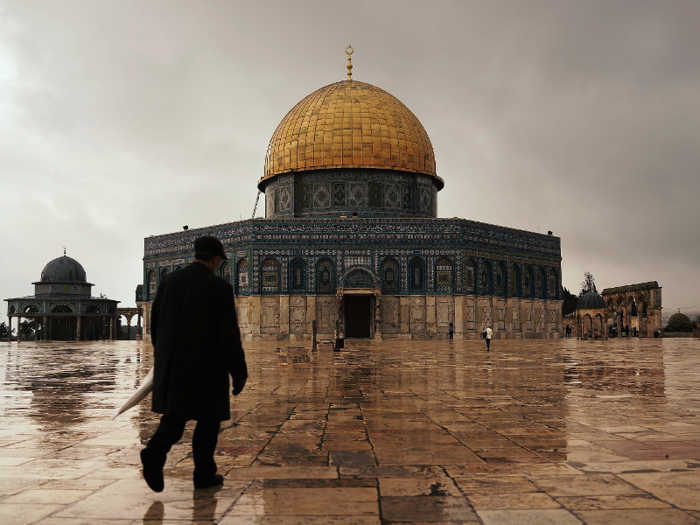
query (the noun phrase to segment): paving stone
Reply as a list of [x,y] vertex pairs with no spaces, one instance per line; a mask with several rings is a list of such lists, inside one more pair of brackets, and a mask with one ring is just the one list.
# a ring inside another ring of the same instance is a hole
[[[204,491],[193,491],[191,441],[194,424],[188,423],[183,440],[172,449],[165,467],[166,491],[152,494],[141,478],[139,451],[155,430],[160,418],[149,410],[149,398],[114,421],[110,417],[152,365],[152,348],[148,342],[0,343],[0,367],[3,371],[0,430],[0,524],[35,523],[50,525],[221,524],[225,525],[320,524],[358,525],[443,523],[526,524],[623,523],[695,523],[700,517],[700,352],[689,351],[691,342],[680,340],[619,340],[582,342],[573,340],[495,340],[491,356],[486,356],[480,341],[391,341],[355,341],[345,353],[318,352],[310,362],[279,366],[274,342],[245,343],[250,375],[245,392],[232,400],[232,420],[223,423],[215,458],[225,486]],[[46,370],[61,367],[61,382],[46,382]]]

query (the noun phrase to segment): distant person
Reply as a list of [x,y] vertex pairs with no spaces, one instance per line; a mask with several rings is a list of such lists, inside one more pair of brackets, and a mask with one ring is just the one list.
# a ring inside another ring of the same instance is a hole
[[490,343],[492,338],[493,332],[490,324],[488,326],[485,331],[485,336],[487,348],[487,352],[490,351]]
[[170,273],[162,280],[154,302],[151,317],[151,332],[154,351],[154,380],[152,400],[152,411],[162,414],[159,427],[141,453],[144,479],[153,491],[160,492],[164,489],[163,467],[172,445],[181,440],[187,420],[197,420],[192,443],[194,465],[193,479],[195,490],[223,484],[223,476],[218,474],[214,456],[221,421],[230,419],[229,374],[233,381],[233,396],[238,395],[244,388],[247,377],[247,368],[238,325],[232,285],[216,275],[219,265],[226,257],[221,242],[213,236],[203,236],[194,241],[194,261],[185,268]]
[[450,322],[448,328],[449,338],[451,344],[453,341],[454,331],[454,327],[452,322]]
[[572,330],[570,325],[567,325],[566,328],[565,333],[566,331],[566,338],[570,338],[571,332]]

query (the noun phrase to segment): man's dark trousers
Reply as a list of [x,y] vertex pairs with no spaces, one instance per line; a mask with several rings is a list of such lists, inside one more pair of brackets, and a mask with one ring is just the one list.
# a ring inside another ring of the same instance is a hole
[[[192,441],[193,455],[195,467],[193,475],[195,483],[210,481],[216,473],[217,467],[213,457],[217,443],[220,426],[220,421],[197,421]],[[165,456],[174,444],[179,441],[182,437],[187,420],[178,416],[168,415],[162,415],[159,427],[148,443],[148,447],[156,450]]]

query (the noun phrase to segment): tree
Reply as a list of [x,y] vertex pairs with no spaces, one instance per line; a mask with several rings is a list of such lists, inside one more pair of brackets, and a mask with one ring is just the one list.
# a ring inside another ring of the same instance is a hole
[[580,297],[585,293],[592,291],[597,293],[597,290],[595,284],[593,275],[589,272],[584,272],[584,279],[581,284],[581,290],[579,296]]
[[[0,339],[7,339],[10,334],[8,332],[8,328],[7,323],[4,322],[0,323]],[[14,334],[15,330],[13,327],[12,331]]]
[[576,311],[577,306],[578,302],[578,297],[571,293],[568,289],[564,287],[563,290],[563,297],[562,314],[565,316],[570,314]]

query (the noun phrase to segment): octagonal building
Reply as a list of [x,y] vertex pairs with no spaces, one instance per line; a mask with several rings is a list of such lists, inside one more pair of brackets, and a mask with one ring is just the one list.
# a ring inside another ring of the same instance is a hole
[[458,218],[438,219],[438,194],[446,184],[438,175],[431,140],[418,118],[397,98],[378,87],[349,78],[318,89],[296,104],[282,120],[270,140],[258,189],[264,193],[265,217],[146,238],[143,263],[145,338],[149,337],[150,308],[162,276],[193,261],[193,240],[202,235],[214,235],[223,241],[229,260],[220,267],[220,275],[234,285],[241,332],[245,340],[310,340],[313,320],[317,322],[319,339],[329,339],[336,330],[347,338],[446,339],[451,322],[457,339],[477,338],[491,324],[496,338],[560,338],[562,328],[561,257],[560,238]]

